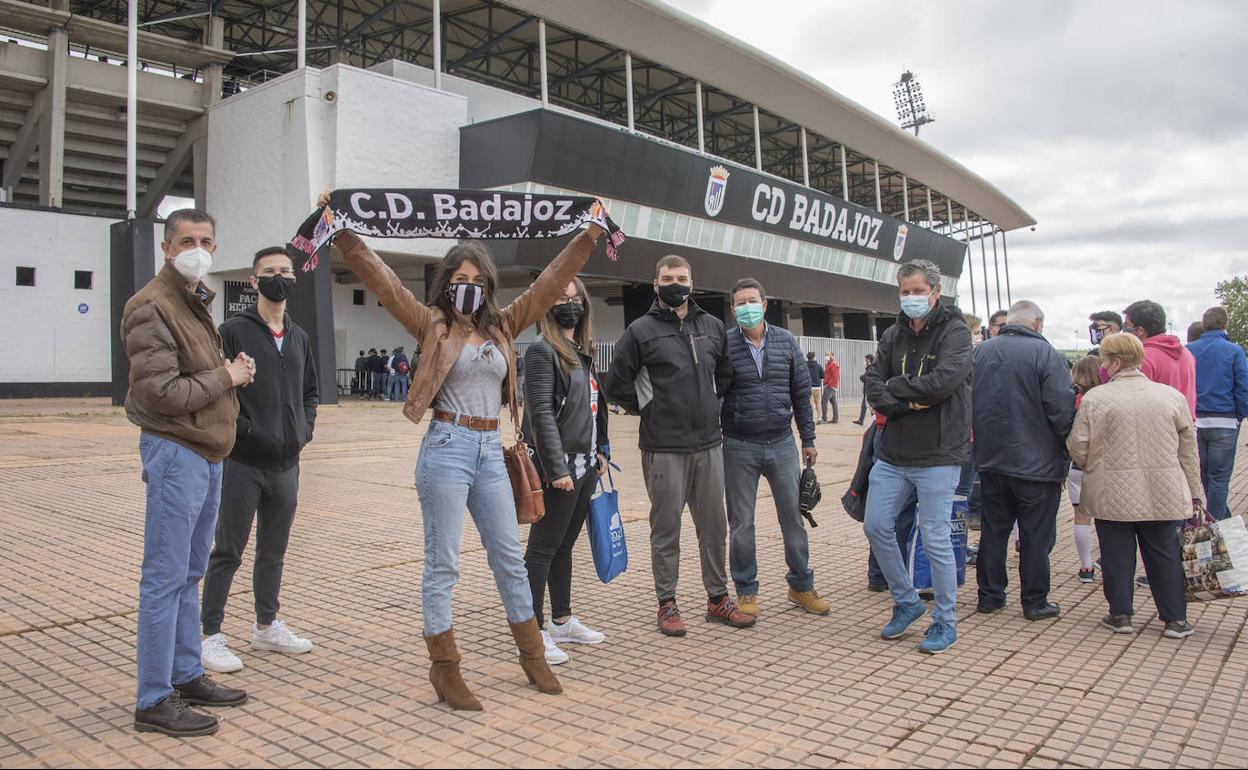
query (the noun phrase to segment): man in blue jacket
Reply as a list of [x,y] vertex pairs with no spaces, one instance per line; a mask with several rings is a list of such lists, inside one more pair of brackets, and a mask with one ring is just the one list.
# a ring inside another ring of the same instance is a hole
[[978,612],[987,614],[1000,611],[1005,605],[1007,544],[1015,522],[1019,524],[1021,601],[1026,620],[1057,618],[1061,607],[1047,600],[1050,587],[1050,553],[1056,541],[1056,517],[1061,498],[1061,487],[1070,467],[1065,442],[1075,417],[1075,389],[1063,356],[1042,336],[1044,314],[1035,303],[1023,300],[1013,304],[1000,334],[979,346],[975,353],[972,392],[975,466],[980,470],[982,485],[982,530],[977,562]]
[[1196,422],[1201,478],[1210,514],[1217,519],[1226,519],[1230,514],[1227,504],[1229,482],[1233,472],[1240,422],[1248,416],[1248,360],[1244,348],[1230,341],[1226,331],[1230,319],[1224,307],[1215,307],[1205,311],[1202,321],[1204,332],[1201,337],[1187,346],[1196,361],[1197,414]]
[[[730,565],[741,611],[756,616],[759,611],[754,519],[759,479],[766,476],[771,489],[784,542],[789,600],[812,614],[827,615],[831,609],[813,588],[814,573],[809,566],[809,545],[799,505],[801,463],[813,464],[817,457],[810,376],[795,337],[784,329],[767,324],[764,317],[767,304],[763,285],[753,278],[738,280],[731,295],[736,322],[727,332],[727,348],[734,372],[721,409],[728,521],[730,529]],[[802,442],[801,462],[792,432],[792,423],[796,419]]]

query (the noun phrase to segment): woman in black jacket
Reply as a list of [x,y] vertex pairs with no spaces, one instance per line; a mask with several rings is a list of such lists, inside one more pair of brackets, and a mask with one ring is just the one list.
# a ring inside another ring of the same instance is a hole
[[[604,473],[609,455],[606,401],[594,372],[590,300],[582,281],[575,279],[550,311],[539,322],[540,338],[525,351],[525,404],[524,433],[536,450],[535,462],[544,482],[545,516],[531,527],[525,558],[538,623],[542,626],[548,664],[566,663],[568,656],[556,646],[560,642],[591,644],[601,643],[605,636],[584,626],[571,612],[572,549],[584,525],[598,477]],[[543,603],[549,584],[552,624],[543,624]]]

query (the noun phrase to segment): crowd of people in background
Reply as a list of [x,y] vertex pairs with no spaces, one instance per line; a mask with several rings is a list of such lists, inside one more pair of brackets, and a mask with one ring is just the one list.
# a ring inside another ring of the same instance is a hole
[[[567,644],[601,644],[607,637],[572,613],[573,548],[584,528],[593,492],[611,462],[607,400],[640,418],[641,473],[649,500],[649,549],[659,633],[678,638],[689,633],[678,601],[681,529],[686,507],[694,522],[707,621],[747,630],[766,613],[754,529],[759,480],[769,483],[782,536],[788,602],[812,616],[828,616],[834,606],[817,593],[799,495],[801,473],[817,461],[816,423],[839,421],[840,366],[833,355],[803,354],[792,333],[766,322],[767,292],[758,280],[743,277],[732,289],[728,325],[693,301],[693,266],[677,254],[657,261],[650,312],[630,324],[614,349],[609,371],[597,372],[589,296],[578,277],[603,231],[593,223],[570,241],[521,296],[505,307],[497,304],[499,274],[486,247],[461,241],[437,265],[426,304],[415,299],[385,262],[348,229],[334,239],[348,267],[419,344],[410,359],[404,349],[359,351],[353,389],[365,397],[399,401],[411,423],[429,418],[414,473],[424,537],[421,607],[432,691],[453,709],[483,709],[463,679],[452,614],[466,509],[480,535],[525,678],[544,694],[563,692],[552,667],[568,662]],[[1044,311],[1026,299],[981,321],[942,298],[938,266],[919,259],[897,269],[901,315],[866,359],[858,426],[873,412],[850,493],[869,544],[868,589],[892,592],[891,616],[879,631],[882,639],[899,640],[934,606],[918,650],[942,654],[957,642],[958,549],[952,535],[962,498],[982,530],[976,556],[977,612],[995,614],[1007,606],[1009,542],[1018,550],[1021,614],[1030,621],[1055,620],[1062,609],[1048,597],[1062,486],[1074,507],[1080,582],[1094,583],[1099,569],[1108,606],[1102,625],[1116,633],[1133,633],[1135,585],[1150,588],[1168,638],[1191,636],[1176,525],[1195,513],[1224,518],[1240,423],[1248,414],[1248,357],[1227,335],[1227,312],[1211,307],[1187,347],[1169,333],[1162,306],[1146,300],[1090,317],[1093,352],[1073,366],[1044,339]],[[147,506],[137,645],[136,729],[180,736],[214,733],[219,722],[189,706],[232,706],[247,702],[247,692],[218,684],[204,673],[242,670],[223,628],[230,585],[254,526],[256,536],[251,649],[303,655],[315,647],[279,618],[282,566],[297,507],[300,452],[313,438],[319,397],[312,345],[285,310],[297,274],[283,247],[256,252],[252,278],[260,303],[216,329],[207,308],[214,296],[202,283],[216,247],[214,222],[204,211],[181,210],[168,217],[163,244],[167,265],[124,309],[121,335],[131,364],[126,414],[139,428]],[[502,437],[505,406],[515,433],[528,438],[545,508],[523,551]],[[519,358],[515,338],[536,324],[540,335]],[[930,579],[917,582],[918,537]],[[1137,549],[1146,575],[1135,579]]]
[[391,350],[371,348],[366,352],[361,349],[355,361],[350,392],[369,400],[404,401],[420,357],[418,349],[409,357],[404,346],[397,346]]

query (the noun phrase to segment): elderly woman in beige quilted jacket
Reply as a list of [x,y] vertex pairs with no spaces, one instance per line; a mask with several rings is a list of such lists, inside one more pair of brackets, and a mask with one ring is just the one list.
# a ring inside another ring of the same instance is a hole
[[1137,543],[1166,638],[1184,638],[1195,629],[1186,619],[1185,584],[1177,532],[1179,523],[1203,507],[1195,432],[1185,395],[1167,385],[1151,382],[1139,370],[1144,352],[1140,341],[1129,333],[1106,336],[1099,351],[1111,381],[1086,393],[1067,442],[1072,460],[1085,471],[1080,512],[1094,517],[1100,545],[1104,592],[1111,609],[1101,624],[1117,633],[1132,634],[1133,596]]

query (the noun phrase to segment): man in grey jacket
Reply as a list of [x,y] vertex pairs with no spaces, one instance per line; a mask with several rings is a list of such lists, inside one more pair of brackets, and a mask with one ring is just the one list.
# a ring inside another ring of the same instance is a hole
[[1075,389],[1065,360],[1042,335],[1044,314],[1035,303],[1023,300],[1013,304],[1000,334],[979,346],[974,357],[972,403],[975,464],[982,478],[982,530],[977,563],[978,613],[995,613],[1004,607],[1007,582],[1006,553],[1009,536],[1015,522],[1019,524],[1021,601],[1025,618],[1032,621],[1058,617],[1060,606],[1047,600],[1050,586],[1049,556],[1056,539],[1056,516],[1061,497],[1061,485],[1070,467],[1065,444],[1075,416]]

